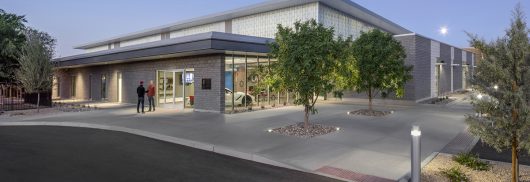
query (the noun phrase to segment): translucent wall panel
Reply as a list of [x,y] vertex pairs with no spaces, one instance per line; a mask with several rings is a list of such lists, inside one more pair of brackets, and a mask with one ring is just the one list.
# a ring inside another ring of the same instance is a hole
[[152,42],[161,40],[161,34],[155,34],[157,35],[153,35],[139,38],[130,40],[122,41],[120,43],[120,47],[123,47],[135,45]]
[[223,21],[224,22],[219,22],[203,25],[187,28],[175,31],[170,32],[170,38],[174,38],[179,37],[196,34],[200,33],[213,32],[213,31],[218,32],[225,32],[225,22]]
[[274,34],[276,33],[278,23],[279,24],[291,26],[298,20],[305,21],[311,19],[317,19],[318,9],[317,3],[311,3],[305,5],[276,10],[238,18],[232,20],[232,32],[235,34],[239,34],[270,38],[274,38]]
[[334,9],[328,7],[320,3],[319,8],[320,11],[319,16],[320,23],[327,27],[334,27],[335,33],[337,36],[340,35],[344,37],[352,36],[354,39],[358,37],[361,31],[365,32],[373,29],[373,27],[369,25],[355,19],[345,14]]
[[104,46],[100,46],[86,49],[85,50],[86,53],[95,52],[106,50],[108,50],[108,45],[102,45]]

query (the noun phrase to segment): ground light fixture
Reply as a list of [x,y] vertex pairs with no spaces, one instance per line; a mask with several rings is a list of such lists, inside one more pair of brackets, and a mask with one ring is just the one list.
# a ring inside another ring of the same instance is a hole
[[336,131],[339,131],[340,129],[340,127],[336,127]]
[[482,94],[478,94],[477,97],[478,99],[482,99],[483,95]]
[[411,130],[411,182],[420,182],[421,166],[420,154],[421,154],[420,140],[421,136],[421,131],[418,126],[413,126]]
[[268,129],[267,132],[269,132],[269,133],[273,131],[272,129]]

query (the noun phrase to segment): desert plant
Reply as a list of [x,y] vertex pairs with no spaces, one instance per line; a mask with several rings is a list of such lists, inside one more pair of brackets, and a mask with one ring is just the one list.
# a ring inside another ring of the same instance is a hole
[[478,155],[470,153],[460,153],[454,156],[453,155],[453,160],[458,163],[465,166],[470,168],[474,170],[485,171],[485,170],[489,170],[490,166],[489,163],[480,160],[478,156]]
[[452,168],[442,170],[441,173],[446,177],[452,182],[469,182],[470,180],[467,176],[459,167],[455,166],[451,167]]

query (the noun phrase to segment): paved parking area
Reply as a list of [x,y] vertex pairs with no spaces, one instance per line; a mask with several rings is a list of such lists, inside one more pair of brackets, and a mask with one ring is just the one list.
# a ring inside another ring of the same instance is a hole
[[30,119],[29,121],[46,122],[67,122],[88,123],[132,128],[184,139],[210,144],[235,151],[257,155],[306,171],[317,171],[325,167],[338,169],[395,180],[400,178],[409,171],[410,130],[412,125],[420,125],[422,132],[422,159],[426,158],[433,152],[440,151],[454,138],[465,129],[464,115],[473,111],[464,107],[437,106],[431,105],[418,105],[375,107],[377,109],[393,109],[395,113],[385,117],[368,117],[347,115],[346,112],[367,107],[362,105],[321,103],[316,105],[319,113],[311,117],[312,122],[340,127],[340,131],[325,135],[307,139],[285,136],[266,132],[267,129],[279,127],[302,121],[303,115],[301,107],[289,107],[278,109],[229,115],[210,113],[186,112],[177,112],[166,110],[159,110],[155,113],[148,113],[144,115],[134,113],[136,108],[121,108],[79,113],[69,113]]
[[14,127],[0,127],[0,164],[0,175],[4,182],[16,181],[85,182],[114,182],[118,181],[135,182],[155,181],[160,182],[190,181],[219,182],[250,181],[274,182],[305,182],[309,181],[320,182],[340,182],[338,180],[314,174],[291,170],[249,161],[192,148],[120,132],[83,128],[48,126],[18,126]]

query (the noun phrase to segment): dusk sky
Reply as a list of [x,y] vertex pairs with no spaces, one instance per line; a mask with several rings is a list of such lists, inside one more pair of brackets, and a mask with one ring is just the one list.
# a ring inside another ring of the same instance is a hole
[[[83,1],[61,0],[0,0],[0,8],[8,12],[26,16],[28,26],[47,32],[57,39],[56,57],[62,57],[82,53],[82,51],[73,49],[72,47],[84,43],[91,42],[153,27],[245,6],[264,1],[264,0],[196,0],[191,1],[161,0],[97,0]],[[515,0],[435,0],[354,0],[354,2],[412,31],[431,38],[460,47],[468,47],[468,38],[464,31],[475,33],[486,39],[490,40],[502,35],[510,22],[511,12],[519,1]],[[526,13],[530,13],[530,2],[522,1],[523,8]],[[439,33],[440,28],[446,26],[449,32],[444,36]]]

